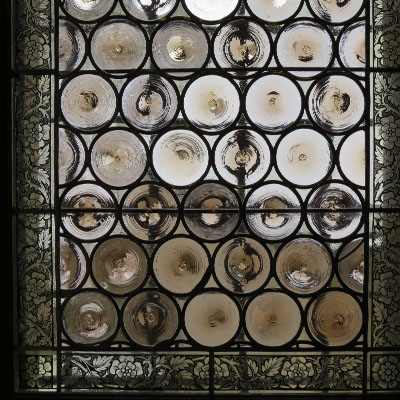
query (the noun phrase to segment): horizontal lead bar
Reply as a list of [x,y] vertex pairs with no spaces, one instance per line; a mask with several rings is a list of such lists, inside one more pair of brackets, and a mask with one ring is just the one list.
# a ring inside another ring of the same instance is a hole
[[[12,212],[13,215],[25,214],[55,214],[61,209],[49,208],[48,209],[30,208],[22,209],[13,207]],[[391,214],[400,214],[400,208],[389,208],[369,207],[365,206],[361,209],[354,209],[354,211],[361,211],[365,213],[374,214],[388,213]],[[284,209],[284,213],[291,212],[302,212],[302,209]],[[265,209],[254,209],[254,213],[257,211],[266,213]],[[172,212],[179,212],[180,209],[174,208]],[[63,208],[62,211],[67,211],[68,213],[69,208]],[[162,209],[166,212],[171,212],[170,209]],[[151,212],[157,212],[156,209],[151,209]],[[252,213],[253,209],[250,209],[247,211]],[[115,212],[115,209],[111,209],[110,208],[111,212]],[[269,209],[269,212],[274,212],[273,209]],[[314,209],[309,209],[305,211],[311,211]],[[322,209],[325,211],[329,211],[329,209]],[[74,211],[77,211],[77,209],[70,209]],[[277,211],[282,212],[282,208]],[[200,212],[204,212],[202,208]],[[227,210],[232,211],[232,208]],[[102,211],[105,209],[98,209]],[[346,209],[351,211],[353,209]],[[214,210],[210,212],[215,213]],[[199,212],[194,209],[195,212]],[[91,211],[94,209],[90,209]]]
[[[335,67],[328,68],[326,67],[290,67],[286,66],[284,67],[240,67],[221,68],[215,67],[207,68],[182,68],[178,69],[174,68],[164,68],[160,69],[156,68],[147,68],[139,70],[141,72],[151,72],[160,71],[169,73],[190,72],[200,72],[216,71],[239,72],[275,71],[324,71],[328,70],[333,71],[343,71],[343,68]],[[104,72],[111,73],[122,73],[139,72],[136,70],[127,69],[111,70],[105,69]],[[345,70],[358,71],[366,71],[366,68],[355,67],[353,68],[348,68]]]
[[[263,209],[247,208],[242,211],[248,213],[262,213],[266,214],[271,213],[290,213],[315,212],[319,213],[344,212],[363,212],[362,208],[342,208],[338,209],[316,208],[310,208],[302,209],[298,208],[276,209]],[[160,209],[150,208],[128,208],[122,209],[122,213],[126,214],[139,213],[179,213],[182,209],[174,208],[164,208]],[[223,208],[213,209],[191,208],[182,210],[185,213],[207,213],[211,214],[224,213],[237,213],[242,210],[238,208]],[[116,212],[116,208],[61,208],[61,212],[66,213],[74,213],[111,212]]]
[[[265,72],[288,71],[336,71],[340,72],[349,71],[357,71],[369,73],[374,72],[386,72],[391,73],[398,72],[397,68],[384,67],[356,68],[348,68],[344,69],[339,67],[321,68],[284,67],[250,68],[221,68],[211,67],[213,68],[197,69],[165,69],[149,68],[137,70],[103,70],[107,73],[121,73],[125,74],[130,73],[150,73],[148,72],[156,73],[159,71],[163,71],[168,73],[173,72],[213,72],[217,71],[238,72],[242,71],[253,72],[261,71]],[[24,69],[13,69],[11,72],[13,78],[19,79],[19,75],[58,75],[62,78],[67,78],[70,74],[54,69],[42,69],[38,70]],[[98,70],[92,69],[94,70],[84,70],[88,73],[98,73]]]

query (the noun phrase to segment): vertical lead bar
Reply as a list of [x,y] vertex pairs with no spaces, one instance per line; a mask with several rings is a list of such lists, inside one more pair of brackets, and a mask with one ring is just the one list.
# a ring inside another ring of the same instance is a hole
[[368,378],[367,374],[368,368],[368,355],[370,316],[370,282],[369,278],[370,260],[369,254],[370,224],[370,215],[369,213],[371,201],[371,187],[370,183],[372,175],[371,172],[371,152],[370,139],[372,135],[372,128],[370,120],[370,103],[371,99],[370,94],[370,85],[371,74],[370,76],[371,60],[370,56],[371,50],[371,26],[372,2],[368,1],[365,6],[366,8],[366,27],[365,31],[366,69],[365,76],[366,80],[365,97],[366,138],[365,139],[365,158],[366,162],[365,167],[365,182],[366,194],[364,210],[364,223],[365,227],[364,242],[364,262],[365,266],[364,275],[364,285],[363,300],[366,305],[363,310],[364,326],[363,337],[364,335],[363,350],[363,394],[367,393]]
[[54,41],[55,72],[55,81],[54,122],[54,132],[55,130],[53,151],[54,159],[54,184],[55,223],[55,284],[56,286],[55,297],[57,329],[57,341],[56,384],[57,392],[61,392],[61,362],[62,358],[61,353],[61,327],[62,323],[61,314],[60,287],[60,242],[60,221],[59,186],[59,167],[58,163],[59,145],[59,113],[60,111],[59,96],[60,75],[59,70],[59,5],[55,3],[54,10],[54,24],[55,28],[54,33],[55,40]]

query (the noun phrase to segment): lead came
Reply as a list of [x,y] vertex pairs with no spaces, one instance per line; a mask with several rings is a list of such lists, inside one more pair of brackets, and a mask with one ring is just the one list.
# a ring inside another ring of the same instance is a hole
[[[284,374],[285,362],[304,350],[306,358],[329,350],[362,351],[368,338],[362,313],[368,301],[363,277],[369,276],[367,250],[368,219],[366,201],[369,197],[367,176],[369,139],[368,120],[365,111],[368,91],[366,34],[369,30],[361,0],[336,1],[316,0],[67,0],[62,3],[58,24],[57,77],[58,108],[54,109],[54,129],[57,136],[57,213],[59,299],[56,310],[62,320],[61,351],[102,351],[107,358],[128,351],[135,367],[140,353],[144,364],[126,381],[126,387],[143,391],[148,382],[168,381],[181,390],[186,385],[196,391],[208,390],[210,378],[213,392],[232,384],[233,367],[251,386],[261,375],[273,381]],[[283,363],[279,371],[263,363],[241,365],[229,352],[253,352]],[[309,390],[304,380],[289,383],[289,371],[282,381],[286,387]],[[113,379],[106,382],[96,378],[99,388],[120,388]],[[214,361],[214,367],[200,366],[201,351]],[[176,362],[168,372],[163,357],[171,351]],[[225,357],[233,362],[225,370],[217,363]]]

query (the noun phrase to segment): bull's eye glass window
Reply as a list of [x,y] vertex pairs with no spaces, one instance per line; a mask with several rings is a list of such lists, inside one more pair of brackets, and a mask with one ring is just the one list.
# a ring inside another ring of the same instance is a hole
[[52,392],[60,396],[86,393],[144,396],[148,395],[305,394],[339,393],[359,395],[400,392],[400,100],[400,34],[400,4],[394,0],[367,1],[355,0],[20,0],[13,4],[13,123],[14,185],[13,196],[15,304],[14,390],[25,393]]

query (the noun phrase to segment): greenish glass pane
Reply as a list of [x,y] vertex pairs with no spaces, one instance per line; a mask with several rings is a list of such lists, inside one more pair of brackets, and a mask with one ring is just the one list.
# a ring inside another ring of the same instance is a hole
[[373,62],[373,66],[379,68],[400,68],[400,5],[398,1],[394,0],[380,0],[378,1],[371,1],[372,7],[372,28]]
[[214,382],[216,390],[225,391],[247,391],[251,392],[276,391],[329,391],[341,390],[358,391],[362,389],[363,381],[363,353],[322,354],[298,353],[293,352],[288,354],[277,354],[269,353],[224,355],[219,354],[215,357],[214,368]]
[[54,344],[53,327],[54,323],[53,308],[53,260],[52,232],[53,218],[50,214],[22,214],[17,217],[16,232],[17,262],[18,302],[18,342],[20,346],[51,348]]
[[377,353],[369,353],[369,390],[374,391],[397,392],[400,386],[400,354],[397,352],[386,353],[381,352]]
[[380,73],[374,73],[372,78],[374,92],[373,101],[373,111],[374,147],[374,198],[376,207],[393,208],[400,208],[400,96],[400,73]]
[[139,391],[196,391],[207,391],[209,387],[209,358],[206,353],[181,352],[173,353],[138,353],[128,352],[122,353],[118,352],[98,353],[88,352],[78,353],[62,352],[61,382],[63,390],[100,389],[106,391],[128,389]]
[[52,178],[53,174],[52,167],[53,137],[52,115],[53,91],[52,86],[53,78],[49,75],[21,75],[15,82],[15,122],[16,140],[15,144],[16,152],[16,207],[22,209],[49,209],[52,204]]
[[40,352],[25,352],[20,354],[18,359],[20,371],[18,391],[22,392],[37,391],[50,392],[55,390],[55,381],[56,375],[55,371],[56,365],[56,356],[55,352],[44,351]]
[[373,240],[372,251],[372,346],[379,348],[400,346],[400,234],[400,213],[374,213],[372,236]]
[[14,5],[15,9],[16,21],[15,37],[16,57],[15,64],[17,69],[22,70],[33,70],[50,69],[54,66],[52,56],[53,50],[54,36],[52,26],[52,15],[54,2],[49,0],[17,0]]

